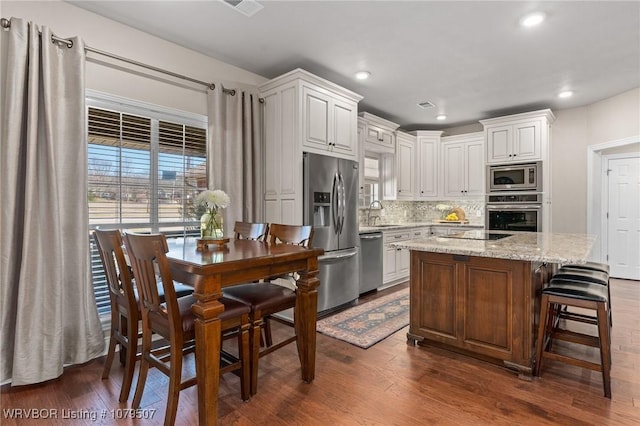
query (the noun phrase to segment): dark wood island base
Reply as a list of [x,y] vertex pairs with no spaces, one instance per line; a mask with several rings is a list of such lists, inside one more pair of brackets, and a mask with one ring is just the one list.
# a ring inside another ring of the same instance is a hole
[[539,262],[450,254],[411,250],[410,305],[410,327],[407,335],[408,343],[443,348],[501,365],[517,372],[519,377],[526,380],[531,380],[535,355],[535,345],[542,287],[555,270],[556,265]]

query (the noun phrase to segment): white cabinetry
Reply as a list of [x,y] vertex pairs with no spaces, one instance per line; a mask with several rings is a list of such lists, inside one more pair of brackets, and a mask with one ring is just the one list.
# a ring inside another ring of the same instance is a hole
[[264,83],[259,88],[260,94],[264,99],[264,140],[265,146],[264,179],[264,221],[269,222],[297,224],[301,225],[303,220],[302,155],[304,151],[317,153],[355,160],[359,158],[359,150],[357,140],[357,104],[362,97],[348,90],[300,69],[297,69]]
[[[359,139],[362,146],[360,150],[360,163],[364,165],[364,158],[367,156],[378,158],[380,170],[379,177],[380,196],[382,200],[395,200],[397,196],[396,161],[396,136],[395,132],[398,127],[398,124],[365,112],[359,113],[358,123]],[[365,207],[366,205],[360,204]]]
[[441,146],[443,171],[442,172],[442,196],[449,198],[458,198],[468,196],[482,196],[485,191],[485,182],[484,177],[485,173],[484,152],[484,136],[481,132],[455,136],[443,137]]
[[358,161],[357,136],[357,102],[345,98],[320,87],[303,82],[302,86],[303,100],[303,146],[306,151],[337,156]]
[[429,227],[424,227],[420,228],[413,228],[398,230],[383,231],[383,242],[384,246],[383,261],[383,283],[385,287],[405,281],[409,278],[410,268],[410,251],[406,249],[402,249],[391,246],[392,243],[404,241],[417,238],[421,238],[429,235]]
[[480,121],[485,128],[487,164],[492,164],[516,162],[523,162],[543,160],[547,155],[549,136],[549,127],[555,118],[551,110],[543,110]]
[[416,152],[417,148],[416,143],[416,137],[412,135],[400,132],[397,132],[396,137],[397,142],[396,149],[396,161],[397,165],[396,169],[397,185],[397,199],[402,200],[411,200],[415,198],[417,185]]
[[417,150],[416,154],[417,162],[416,179],[417,183],[416,188],[416,195],[415,199],[420,200],[438,199],[439,171],[439,148],[442,131],[417,131],[412,133],[417,138]]
[[399,126],[397,124],[366,112],[361,112],[359,115],[359,122],[363,124],[365,128],[364,137],[365,143],[366,145],[364,149],[379,152],[394,153],[396,144],[395,131]]
[[551,228],[551,167],[550,163],[551,141],[551,125],[556,118],[550,109],[536,111],[479,121],[483,124],[486,141],[487,164],[497,164],[542,161],[542,197],[543,201],[542,218],[542,232],[549,232]]

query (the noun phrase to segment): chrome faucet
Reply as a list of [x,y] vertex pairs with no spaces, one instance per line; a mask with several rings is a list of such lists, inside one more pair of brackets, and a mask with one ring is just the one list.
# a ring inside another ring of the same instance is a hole
[[[367,221],[367,226],[371,226],[371,210],[373,206],[377,203],[378,204],[380,209],[384,209],[384,208],[380,201],[376,200],[375,200],[371,202],[368,208]],[[379,218],[379,216],[373,216],[374,220],[374,225],[375,223],[375,219]]]

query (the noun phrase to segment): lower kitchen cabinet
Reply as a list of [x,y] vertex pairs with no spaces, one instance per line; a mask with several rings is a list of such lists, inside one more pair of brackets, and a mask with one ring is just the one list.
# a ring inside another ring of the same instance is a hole
[[406,249],[395,248],[390,244],[412,239],[425,237],[429,235],[429,227],[423,227],[421,228],[413,228],[397,230],[383,231],[383,242],[384,246],[383,259],[383,285],[386,286],[400,283],[405,281],[409,278],[410,266],[410,251]]

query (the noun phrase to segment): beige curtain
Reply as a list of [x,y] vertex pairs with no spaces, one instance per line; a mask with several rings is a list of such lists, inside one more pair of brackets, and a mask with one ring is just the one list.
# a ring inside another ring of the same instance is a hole
[[208,93],[208,147],[207,151],[209,184],[209,189],[222,189],[230,196],[231,205],[223,211],[225,235],[232,235],[234,221],[262,221],[262,150],[261,146],[262,126],[262,108],[257,94],[238,90],[233,95],[222,89],[222,84],[216,83],[216,88]]
[[1,317],[0,344],[1,382],[11,380],[13,386],[45,381],[62,375],[64,364],[82,363],[100,355],[104,348],[104,338],[99,320],[90,278],[88,235],[87,188],[87,145],[85,133],[84,82],[84,45],[80,39],[74,37],[72,47],[51,42],[51,30],[43,26],[41,37],[35,24],[19,19],[11,19],[11,29],[2,36],[7,38],[5,94],[2,118],[2,142],[0,148],[0,204],[2,208],[0,223],[0,313]]

